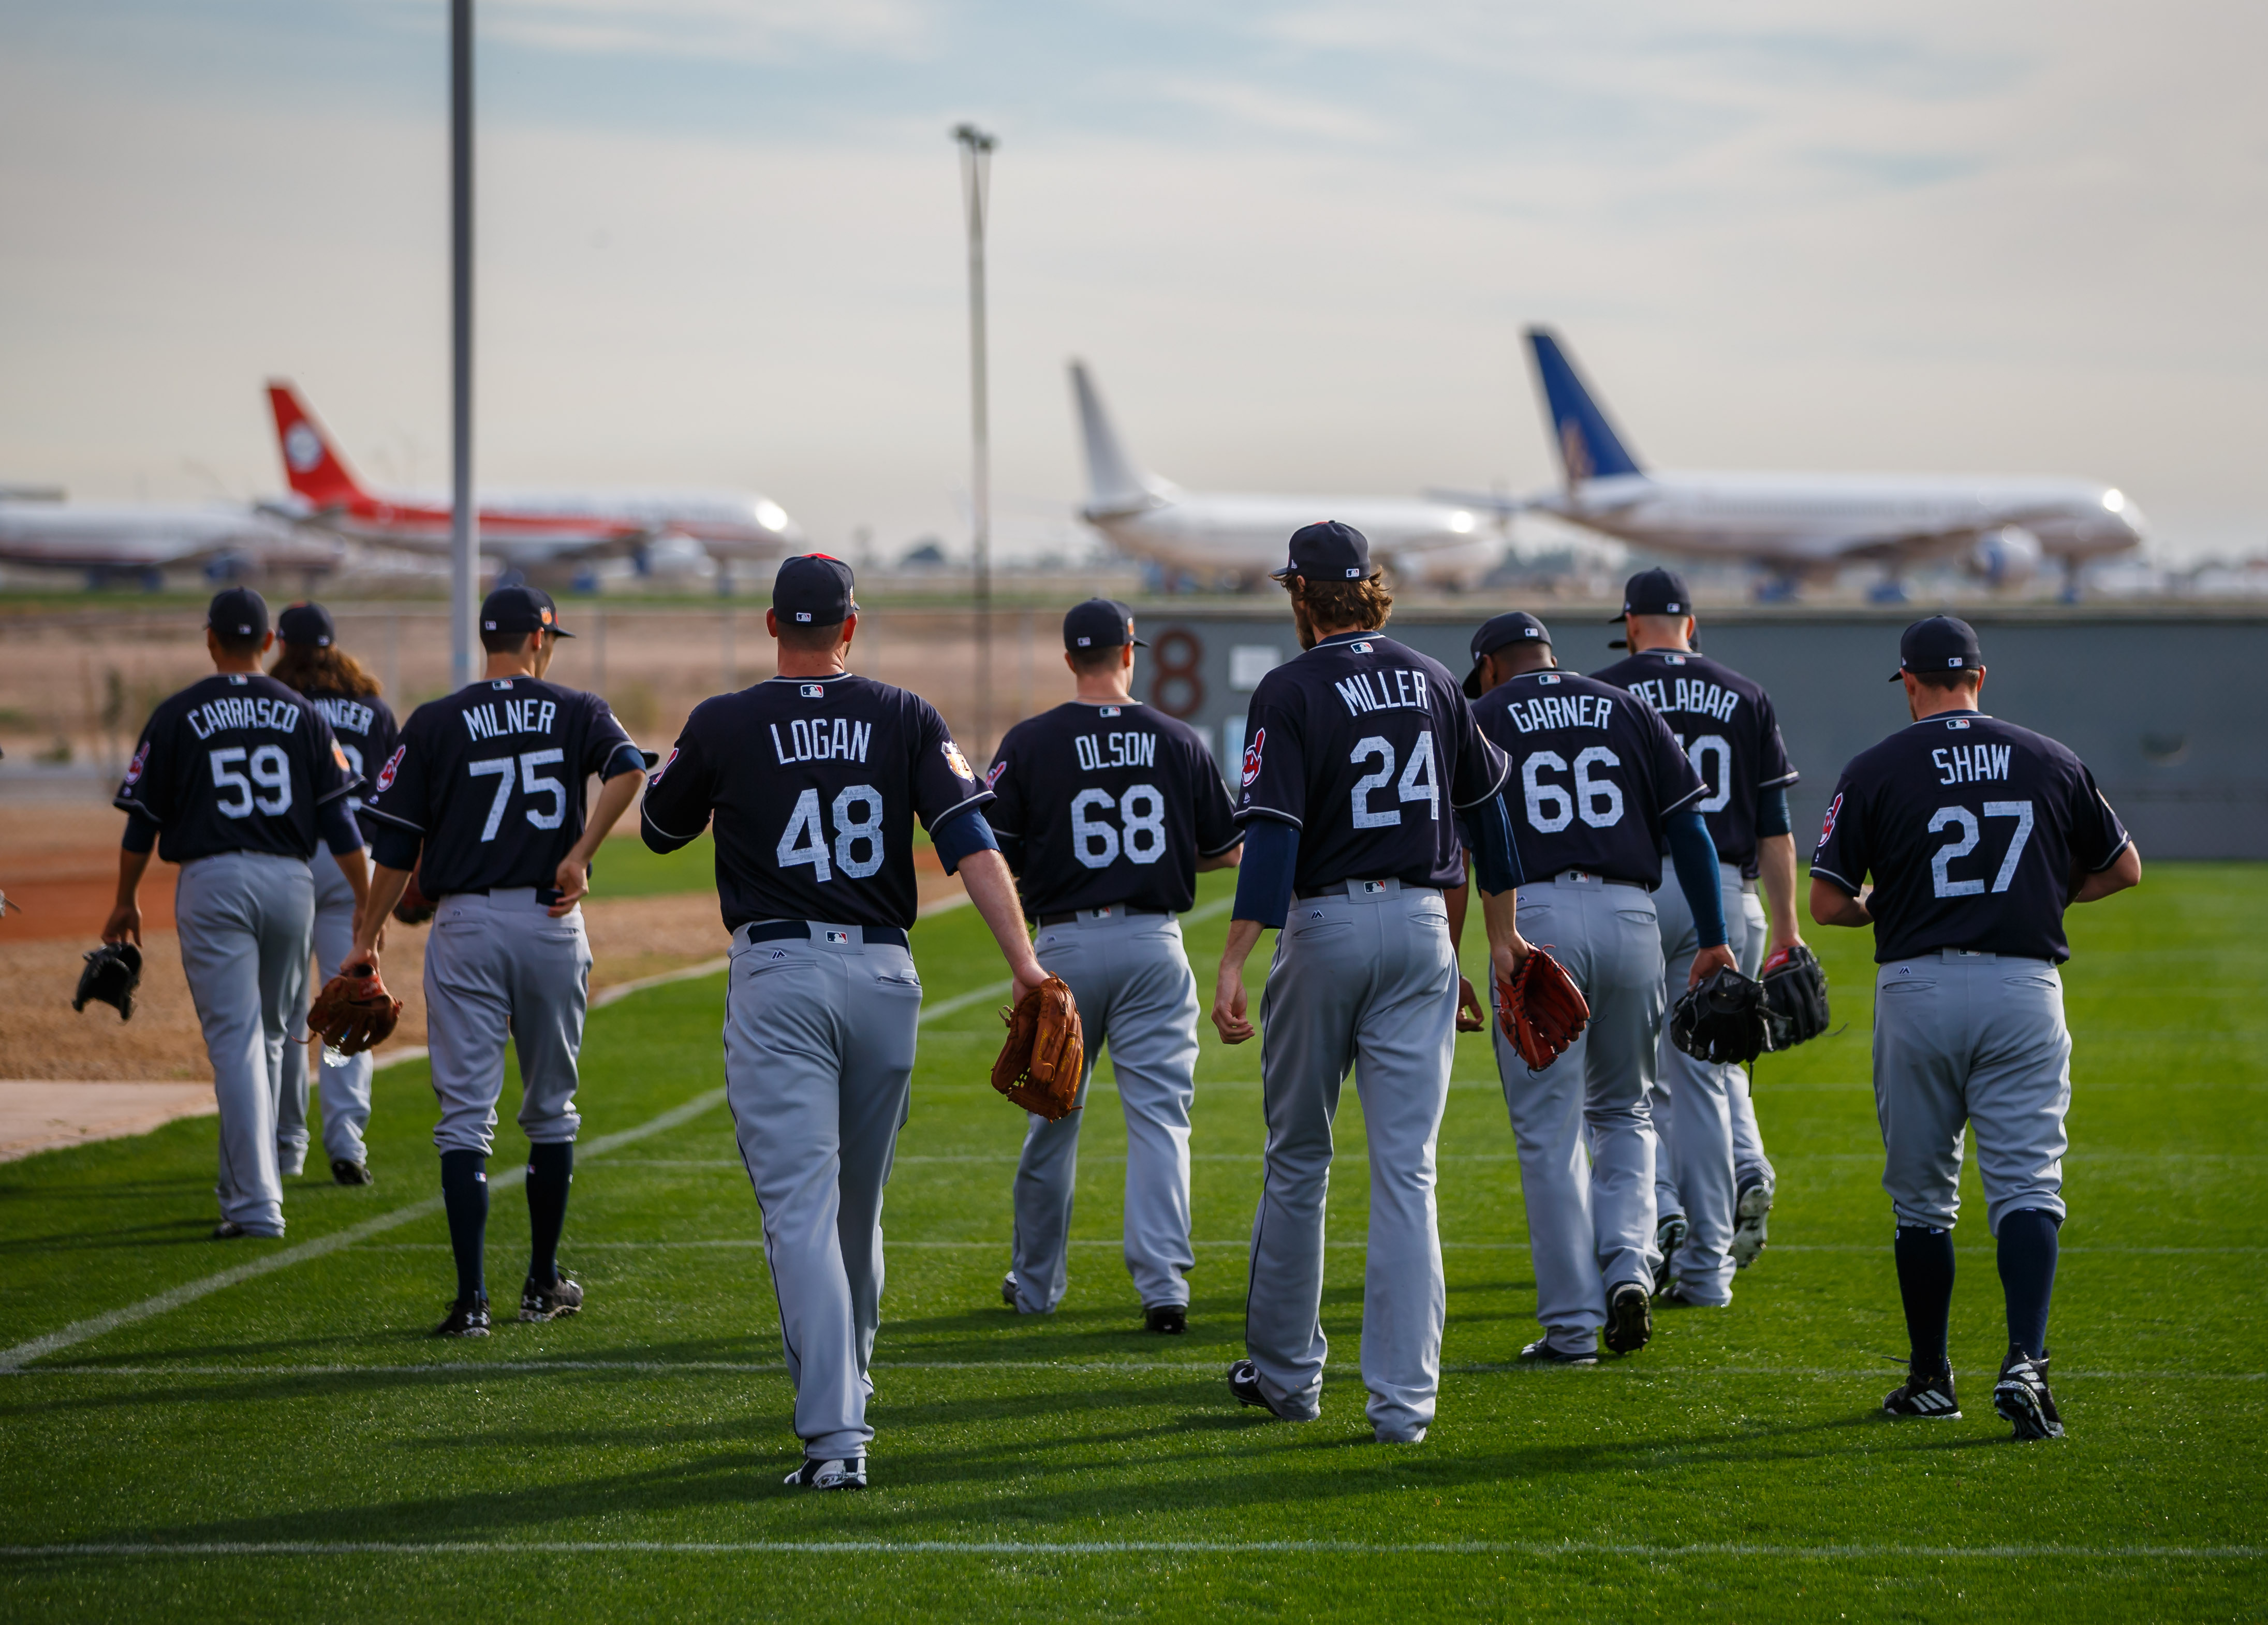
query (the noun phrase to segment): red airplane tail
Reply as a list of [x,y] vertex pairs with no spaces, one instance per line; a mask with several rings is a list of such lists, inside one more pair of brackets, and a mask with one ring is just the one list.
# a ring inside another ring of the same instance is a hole
[[320,507],[358,502],[367,495],[333,447],[327,434],[287,380],[274,380],[268,386],[287,479],[293,491]]

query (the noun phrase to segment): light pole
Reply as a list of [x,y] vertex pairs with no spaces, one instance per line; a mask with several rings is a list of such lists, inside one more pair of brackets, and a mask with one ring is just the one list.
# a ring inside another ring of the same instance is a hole
[[473,681],[478,574],[472,464],[473,63],[472,0],[451,0],[452,244],[453,484],[451,547],[453,686],[460,688]]
[[991,690],[991,589],[990,560],[989,421],[984,244],[990,162],[997,137],[963,122],[952,132],[960,151],[968,236],[972,448],[972,523],[977,649],[975,742],[980,750],[989,754]]

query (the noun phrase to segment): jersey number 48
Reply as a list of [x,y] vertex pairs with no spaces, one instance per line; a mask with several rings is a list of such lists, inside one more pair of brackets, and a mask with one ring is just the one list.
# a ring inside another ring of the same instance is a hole
[[835,795],[830,809],[836,831],[831,855],[822,822],[818,790],[806,787],[797,801],[775,851],[781,869],[806,865],[814,868],[816,882],[829,882],[837,869],[849,878],[864,879],[879,872],[884,860],[883,797],[872,786],[852,784]]

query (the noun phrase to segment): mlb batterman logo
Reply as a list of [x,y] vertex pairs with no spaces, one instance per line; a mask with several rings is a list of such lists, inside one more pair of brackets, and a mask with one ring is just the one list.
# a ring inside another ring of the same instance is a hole
[[127,767],[123,781],[129,786],[136,784],[144,772],[151,747],[149,742],[145,741],[139,747]]
[[375,789],[381,794],[389,788],[394,781],[400,766],[406,755],[406,745],[399,746],[384,765],[377,778]]
[[954,741],[947,739],[941,743],[941,750],[950,768],[961,779],[973,781],[976,778],[965,757]]
[[1241,786],[1248,788],[1255,783],[1260,775],[1265,734],[1264,728],[1256,731],[1243,755],[1241,772]]

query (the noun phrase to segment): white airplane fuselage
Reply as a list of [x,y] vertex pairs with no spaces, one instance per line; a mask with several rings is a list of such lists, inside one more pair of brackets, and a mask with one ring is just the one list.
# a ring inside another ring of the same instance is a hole
[[247,509],[221,505],[104,504],[0,500],[0,562],[19,565],[92,571],[143,572],[238,558],[256,568],[306,572],[327,571],[337,565],[342,550],[336,543],[312,542]]
[[1210,582],[1233,577],[1248,586],[1283,566],[1288,537],[1300,527],[1322,517],[1339,520],[1364,532],[1376,558],[1402,577],[1457,588],[1469,587],[1496,563],[1501,545],[1479,536],[1483,521],[1469,510],[1412,499],[1175,492],[1152,494],[1146,504],[1090,504],[1080,513],[1123,552]]

